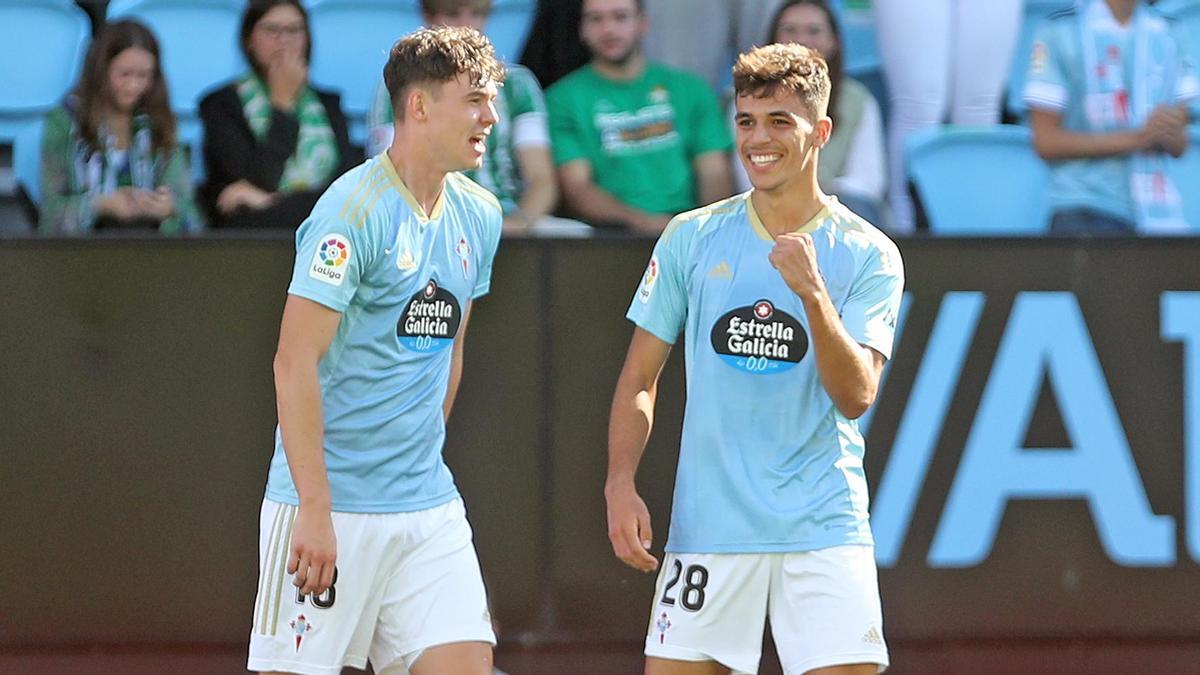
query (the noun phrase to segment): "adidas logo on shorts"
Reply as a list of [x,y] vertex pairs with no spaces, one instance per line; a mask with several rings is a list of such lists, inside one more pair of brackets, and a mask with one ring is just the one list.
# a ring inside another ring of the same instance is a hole
[[881,636],[877,629],[875,627],[871,627],[864,635],[862,638],[862,642],[873,644],[883,644]]

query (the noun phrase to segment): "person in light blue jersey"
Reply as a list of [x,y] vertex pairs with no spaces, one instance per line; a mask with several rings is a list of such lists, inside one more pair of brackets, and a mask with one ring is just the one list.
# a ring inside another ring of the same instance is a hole
[[501,229],[501,208],[494,197],[458,172],[480,167],[487,137],[497,119],[494,103],[504,73],[487,38],[470,28],[420,29],[394,45],[383,73],[395,108],[395,137],[388,150],[346,173],[329,187],[297,232],[297,251],[274,364],[279,423],[261,517],[259,586],[249,650],[249,670],[325,674],[371,663],[376,673],[491,675],[494,638],[483,583],[462,501],[441,455],[446,424],[462,374],[463,343],[473,300],[487,293]]
[[890,356],[903,283],[900,252],[885,235],[818,189],[818,155],[833,130],[827,111],[830,82],[826,63],[817,53],[797,44],[773,44],[741,55],[734,68],[737,148],[753,186],[751,191],[675,217],[659,239],[626,316],[636,325],[611,409],[607,495],[610,543],[619,559],[641,571],[655,570],[650,517],[633,480],[651,428],[659,374],[679,333],[684,334],[688,390],[670,528],[646,637],[646,674],[673,675],[757,672],[765,618],[769,617],[785,674],[855,675],[878,672],[888,664],[868,514],[867,484],[863,468],[864,442],[855,420],[874,402],[883,365]]
[[[495,195],[505,210],[504,231],[505,235],[537,232],[546,234],[574,229],[578,232],[587,232],[584,224],[551,216],[558,199],[558,187],[550,150],[550,140],[544,96],[535,76],[523,66],[506,63],[506,79],[496,103],[500,117],[488,140],[488,149],[480,169],[469,173],[470,177]],[[421,0],[420,6],[425,25],[467,26],[483,32],[493,5],[492,0]],[[391,143],[393,112],[385,82],[380,81],[367,116],[367,153],[376,155]]]
[[1143,0],[1077,0],[1074,7],[1052,16],[1041,27],[1033,43],[1024,100],[1029,106],[1035,151],[1050,165],[1051,232],[1058,234],[1181,234],[1200,226],[1184,220],[1181,193],[1167,169],[1167,156],[1180,157],[1187,148],[1188,102],[1200,95],[1200,86],[1182,34]]

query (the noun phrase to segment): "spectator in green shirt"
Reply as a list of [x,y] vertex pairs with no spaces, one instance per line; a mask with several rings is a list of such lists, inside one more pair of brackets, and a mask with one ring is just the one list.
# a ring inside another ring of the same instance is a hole
[[615,227],[646,234],[660,233],[673,215],[732,195],[729,153],[733,141],[713,90],[698,76],[646,61],[640,43],[648,28],[642,0],[583,0],[581,37],[593,56],[591,62],[553,85],[547,92],[554,156],[565,201],[574,214],[593,225]]

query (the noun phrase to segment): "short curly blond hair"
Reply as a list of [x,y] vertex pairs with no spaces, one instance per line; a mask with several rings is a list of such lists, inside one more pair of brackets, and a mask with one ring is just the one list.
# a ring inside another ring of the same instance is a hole
[[782,88],[799,96],[806,109],[813,117],[814,121],[826,115],[831,87],[828,67],[823,57],[816,51],[797,44],[776,43],[755,49],[740,55],[733,69],[734,88],[737,96],[773,97]]

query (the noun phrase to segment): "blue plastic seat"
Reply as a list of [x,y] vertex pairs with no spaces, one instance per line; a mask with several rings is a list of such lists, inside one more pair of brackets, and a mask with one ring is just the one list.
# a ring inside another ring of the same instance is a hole
[[882,62],[877,43],[874,13],[870,3],[862,0],[834,0],[830,5],[837,16],[841,29],[844,55],[844,68],[847,75],[858,77],[879,72]]
[[208,90],[244,72],[247,67],[238,43],[238,35],[244,2],[240,0],[113,0],[108,9],[108,21],[130,18],[145,24],[157,37],[162,55],[162,69],[168,85],[172,107],[176,113],[194,116],[201,96]]
[[915,185],[933,234],[967,236],[1041,235],[1048,231],[1049,211],[1047,188],[1049,173],[1046,165],[1033,149],[1031,132],[1023,126],[1000,125],[991,127],[939,127],[911,134],[906,142],[906,162],[908,175]]
[[391,0],[314,0],[309,7],[313,46],[310,76],[315,84],[341,92],[341,105],[349,121],[351,139],[361,145],[365,140],[365,118],[392,46],[398,39],[422,26],[422,18],[418,6],[414,3]]
[[0,143],[10,143],[29,121],[39,119],[62,102],[63,97],[76,82],[90,37],[91,27],[86,13],[70,0],[0,0],[0,63],[4,64],[0,69]]
[[495,0],[492,10],[485,26],[485,32],[493,44],[500,59],[508,64],[518,62],[532,26],[536,5],[535,0]]
[[1034,37],[1041,23],[1049,16],[1059,11],[1073,7],[1073,0],[1025,0],[1023,19],[1009,71],[1005,105],[1011,113],[1023,119],[1029,110],[1023,100],[1024,89],[1027,78]]

